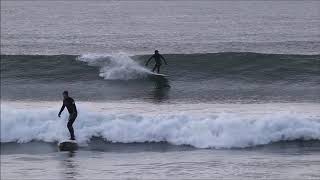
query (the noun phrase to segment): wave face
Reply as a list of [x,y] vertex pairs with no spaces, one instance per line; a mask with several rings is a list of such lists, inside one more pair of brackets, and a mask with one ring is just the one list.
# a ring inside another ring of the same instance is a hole
[[[93,136],[100,136],[108,141],[125,143],[142,142],[166,142],[176,145],[190,145],[199,148],[237,148],[248,147],[267,144],[280,141],[309,140],[320,140],[320,121],[319,116],[313,116],[287,112],[268,114],[256,116],[246,116],[235,113],[201,113],[179,112],[167,114],[157,115],[142,113],[122,113],[108,112],[110,113],[86,112],[84,108],[80,107],[80,114],[74,126],[76,130],[77,140],[81,143],[88,143]],[[47,142],[51,142],[60,141],[68,137],[65,120],[66,116],[60,119],[56,115],[56,109],[20,109],[9,106],[2,106],[1,119],[1,142],[15,142],[24,143],[36,140]]]
[[[193,100],[220,100],[224,101],[235,99],[263,100],[306,101],[318,102],[320,89],[320,55],[261,54],[257,53],[237,53],[228,52],[224,53],[202,54],[170,54],[164,55],[168,62],[168,66],[162,66],[162,73],[170,76],[166,78],[154,78],[149,70],[153,65],[144,68],[144,64],[150,55],[140,55],[130,56],[124,53],[116,54],[86,54],[78,56],[70,55],[1,55],[1,71],[2,99],[28,99],[57,100],[56,93],[67,89],[83,100],[110,99],[127,99],[139,97],[149,99],[157,98],[161,95],[166,98],[173,99],[189,99],[193,96]],[[171,87],[171,90],[155,90],[159,87]],[[171,96],[165,95],[169,93]]]
[[[254,79],[257,81],[282,80],[303,81],[307,80],[312,81],[319,81],[320,55],[297,55],[275,54],[243,53],[230,53],[196,54],[172,54],[164,55],[169,62],[170,66],[163,67],[164,72],[169,73],[173,79],[190,78],[195,81],[200,79],[219,78]],[[44,55],[1,55],[1,62],[4,78],[13,78],[17,79],[26,78],[36,79],[47,78],[63,80],[67,80],[72,75],[76,76],[93,74],[89,77],[98,79],[99,75],[105,79],[114,80],[119,80],[138,79],[144,77],[143,74],[147,74],[151,72],[141,65],[148,59],[149,55],[130,56],[124,53],[117,54],[86,54],[78,56],[70,55],[54,55],[50,56]],[[98,67],[99,71],[95,68],[89,66]],[[23,66],[25,71],[21,71]]]

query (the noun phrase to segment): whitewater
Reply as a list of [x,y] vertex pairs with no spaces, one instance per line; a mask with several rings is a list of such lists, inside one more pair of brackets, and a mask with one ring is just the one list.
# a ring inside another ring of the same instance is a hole
[[[262,145],[282,141],[307,140],[320,140],[320,115],[318,111],[319,105],[315,104],[302,104],[290,105],[286,104],[240,105],[187,104],[179,105],[158,105],[135,103],[129,103],[125,105],[118,103],[99,103],[79,102],[79,116],[75,124],[76,134],[78,142],[85,146],[89,142],[92,137],[102,137],[106,142],[121,143],[135,143],[166,142],[175,145],[188,145],[199,148],[241,148]],[[58,103],[40,103],[3,103],[1,115],[2,122],[1,131],[1,142],[11,142],[26,143],[32,141],[57,142],[64,140],[69,135],[65,127],[66,123],[67,113],[61,118],[57,118]],[[308,110],[301,113],[301,107]],[[32,105],[32,109],[27,107]]]
[[82,61],[87,63],[91,66],[95,66],[99,67],[99,76],[100,76],[107,80],[122,80],[139,79],[146,78],[147,76],[153,74],[148,69],[140,65],[136,62],[130,57],[130,54],[125,53],[121,52],[123,53],[101,54],[84,54],[77,57],[77,60]]

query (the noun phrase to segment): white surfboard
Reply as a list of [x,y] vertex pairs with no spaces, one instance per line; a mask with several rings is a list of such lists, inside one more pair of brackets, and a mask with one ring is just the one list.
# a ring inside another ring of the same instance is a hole
[[159,74],[161,73],[157,74],[159,73],[151,73],[152,76],[161,77],[168,77],[168,75],[164,74]]
[[64,140],[66,141],[61,141],[58,145],[60,151],[74,151],[78,149],[78,145],[76,141],[74,140]]

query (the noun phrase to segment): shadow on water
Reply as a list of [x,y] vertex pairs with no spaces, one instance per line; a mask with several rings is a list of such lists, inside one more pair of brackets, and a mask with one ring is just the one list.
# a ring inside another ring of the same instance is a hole
[[267,153],[286,154],[294,154],[296,155],[310,153],[319,153],[320,151],[320,141],[318,140],[296,140],[288,141],[284,140],[282,141],[274,142],[269,144],[254,146],[246,148],[244,148],[244,150],[251,151],[258,151]]
[[79,168],[76,161],[75,160],[76,152],[74,151],[67,151],[69,152],[65,152],[61,153],[61,157],[60,157],[62,169],[62,172],[61,172],[63,179],[68,179],[68,180],[72,179],[76,179],[75,177],[80,174],[78,173],[79,169]]
[[38,141],[30,141],[32,142],[24,143],[11,142],[5,143],[1,143],[1,154],[44,154],[48,153],[57,152],[58,150],[57,143],[49,143]]
[[[50,143],[46,142],[36,141],[25,143],[20,144],[15,142],[5,143],[1,143],[1,155],[20,154],[41,154],[54,153],[59,152],[59,159],[66,165],[72,169],[72,165],[77,153],[85,151],[94,151],[109,152],[124,153],[147,152],[162,152],[181,151],[185,151],[202,150],[188,145],[174,145],[164,141],[160,142],[143,142],[121,143],[119,142],[115,143],[111,142],[104,138],[100,137],[94,136],[86,143],[80,145],[79,150],[72,152],[66,151],[60,152],[59,151],[56,143]],[[320,140],[294,140],[292,141],[281,141],[263,145],[254,146],[243,148],[224,148],[220,149],[210,148],[206,148],[207,150],[216,151],[214,150],[231,151],[252,151],[265,153],[288,154],[293,154],[320,153]]]
[[148,152],[163,152],[182,151],[186,151],[197,150],[194,147],[186,145],[175,145],[165,142],[143,142],[137,143],[139,142],[133,143],[113,143],[103,138],[99,137],[92,137],[88,143],[87,146],[81,148],[83,149],[81,150],[94,151],[108,152],[125,153]]
[[153,82],[153,88],[149,93],[149,97],[154,101],[152,102],[160,103],[169,99],[169,93],[170,87],[168,79],[164,77],[162,77],[158,76],[160,77],[152,77],[151,79]]

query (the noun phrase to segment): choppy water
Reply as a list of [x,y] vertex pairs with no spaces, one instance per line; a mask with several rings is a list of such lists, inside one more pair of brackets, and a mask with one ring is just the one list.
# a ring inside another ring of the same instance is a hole
[[[320,144],[320,34],[319,1],[240,1],[96,1],[92,4],[85,1],[1,1],[1,179],[70,179],[161,178],[258,179],[320,179]],[[58,152],[57,143],[69,137],[66,127],[67,113],[58,119],[57,114],[61,104],[61,93],[68,89],[79,108],[79,115],[74,125],[80,149],[72,153]],[[162,67],[162,71],[167,77],[154,76],[144,64],[154,49],[159,49],[170,65]]]
[[83,1],[74,2],[66,1],[1,1],[1,47],[2,53],[9,54],[72,54],[124,52],[144,54],[149,53],[157,49],[166,53],[205,53],[239,51],[248,52],[298,54],[314,54],[320,51],[320,38],[319,30],[320,22],[318,1],[239,1],[147,1],[102,1],[90,3]]

